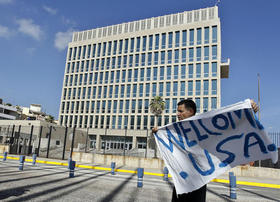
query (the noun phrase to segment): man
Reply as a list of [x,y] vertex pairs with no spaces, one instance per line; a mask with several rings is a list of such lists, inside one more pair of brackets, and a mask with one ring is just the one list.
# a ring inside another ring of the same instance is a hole
[[[205,185],[200,188],[191,192],[177,195],[175,187],[173,188],[172,201],[173,202],[181,201],[200,202],[205,202],[206,200],[206,185]],[[184,99],[186,100],[181,100],[177,105],[177,116],[179,121],[189,118],[195,115],[196,113],[196,104],[190,99]],[[251,101],[251,106],[255,113],[258,111],[258,107],[256,103],[252,100]],[[152,129],[152,132],[155,133],[159,130],[156,127]]]

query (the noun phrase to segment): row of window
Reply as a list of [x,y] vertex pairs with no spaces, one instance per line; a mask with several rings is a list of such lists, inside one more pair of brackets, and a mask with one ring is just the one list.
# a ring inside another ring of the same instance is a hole
[[[60,115],[60,124],[65,125],[70,127],[75,126],[81,128],[99,128],[126,129],[124,128],[131,129],[145,129],[153,127],[155,124],[155,120],[153,115],[134,115],[130,114],[130,115],[90,115]],[[205,112],[209,110],[211,105],[211,109],[217,109],[217,98],[212,96],[211,100],[211,104],[209,98],[203,98],[203,100],[196,98],[195,101],[197,105],[197,112],[200,113],[202,109]],[[168,124],[172,122],[177,122],[176,115],[167,115],[161,116],[161,114],[158,118],[158,125],[160,126]],[[174,99],[172,105],[175,106],[175,114],[177,105],[177,99]],[[200,105],[201,100],[202,102],[202,107],[201,109]],[[165,102],[169,104],[169,101]]]
[[[61,109],[61,114],[86,113],[123,113],[149,113],[149,99],[134,99],[132,100],[107,100],[99,101],[101,100],[95,101],[96,100],[90,101],[74,101],[62,102]],[[177,98],[171,98],[173,99],[165,98],[165,112],[167,113],[171,112],[176,114],[177,104]],[[206,108],[208,111],[208,97],[203,97],[203,108]],[[200,98],[196,98],[197,102],[197,109],[200,113]],[[216,103],[210,108],[216,108]],[[213,99],[215,98],[210,98]]]
[[154,34],[147,36],[142,36],[123,39],[94,44],[91,44],[77,47],[69,48],[68,60],[82,59],[87,58],[93,58],[103,56],[107,56],[111,55],[131,53],[150,50],[155,50],[169,48],[184,46],[190,45],[189,46],[205,44],[209,44],[211,39],[212,43],[217,43],[217,26],[211,26],[211,36],[210,33],[210,28],[208,27],[186,30],[164,33],[158,34]]
[[[65,76],[64,86],[70,86],[100,84],[126,82],[151,81],[152,78],[154,82],[155,81],[160,80],[182,79],[189,78],[189,79],[194,77],[199,78],[203,77],[206,78],[209,76],[209,63],[204,63],[202,68],[201,63],[197,63],[194,68],[194,64],[189,64],[188,66],[184,65],[164,66],[159,67],[135,69],[129,69],[120,71],[120,70],[100,72],[80,74],[68,75]],[[211,68],[210,72],[212,77],[217,77],[217,63],[213,62],[210,68]]]
[[[211,80],[206,80],[184,81],[176,82],[178,81],[170,82],[149,83],[141,84],[124,84],[120,85],[100,86],[88,87],[68,88],[64,88],[63,95],[63,100],[78,99],[84,99],[107,98],[122,98],[127,97],[127,98],[136,96],[141,97],[146,96],[146,97],[159,95],[160,96],[176,96],[180,94],[180,96],[186,96],[186,91],[188,96],[192,96],[195,89],[195,95],[201,95],[203,88],[203,95],[209,95],[210,91],[212,95],[217,95],[217,82],[216,78]],[[211,90],[209,88],[211,84]]]
[[162,64],[183,63],[197,61],[202,61],[202,60],[206,61],[211,59],[216,61],[217,57],[217,46],[211,46],[211,53],[209,47],[210,46],[206,46],[202,49],[201,47],[193,48],[189,48],[187,53],[187,49],[183,49],[179,50],[180,49],[165,51],[144,53],[140,54],[119,56],[117,57],[109,57],[98,59],[85,60],[81,61],[73,62],[68,62],[67,65],[66,73],[82,72],[95,71],[107,69],[121,68],[145,66]]

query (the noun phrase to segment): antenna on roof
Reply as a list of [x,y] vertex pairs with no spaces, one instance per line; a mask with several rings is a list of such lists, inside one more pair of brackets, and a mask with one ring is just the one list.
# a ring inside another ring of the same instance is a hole
[[222,0],[217,0],[215,4],[215,6],[219,6],[218,5],[221,1]]

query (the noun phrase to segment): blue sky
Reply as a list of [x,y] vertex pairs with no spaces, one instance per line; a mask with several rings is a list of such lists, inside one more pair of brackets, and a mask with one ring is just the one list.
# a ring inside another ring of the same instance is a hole
[[[101,1],[93,0],[84,0],[80,1],[72,0],[0,0],[0,98],[14,105],[28,106],[32,103],[42,104],[44,112],[51,114],[57,118],[58,114],[64,70],[67,44],[71,39],[71,32],[84,30],[152,17],[185,11],[214,6],[216,0],[145,0],[139,1],[129,0],[105,0]],[[257,73],[260,74],[261,109],[260,114],[261,121],[268,131],[280,131],[280,108],[278,102],[280,98],[280,59],[280,26],[279,22],[280,16],[280,0],[250,0],[221,0],[219,7],[219,16],[221,20],[222,32],[222,57],[231,59],[229,79],[222,80],[222,107],[248,98],[258,100]]]

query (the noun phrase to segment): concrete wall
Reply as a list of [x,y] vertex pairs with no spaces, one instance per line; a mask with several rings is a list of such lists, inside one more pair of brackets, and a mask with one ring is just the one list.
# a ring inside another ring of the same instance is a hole
[[[162,170],[164,167],[164,162],[162,159],[154,158],[149,158],[135,157],[127,156],[107,155],[97,154],[78,152],[73,152],[73,160],[82,162],[83,163],[91,163],[95,165],[98,164],[110,166],[112,162],[116,162],[116,166],[117,168],[122,166],[147,168],[160,169]],[[236,176],[251,177],[260,177],[267,178],[280,179],[280,169],[267,168],[261,167],[254,167],[247,165],[243,166],[238,166],[232,169],[227,172],[234,172]]]
[[9,152],[9,145],[0,145],[0,153],[3,154],[5,152]]

